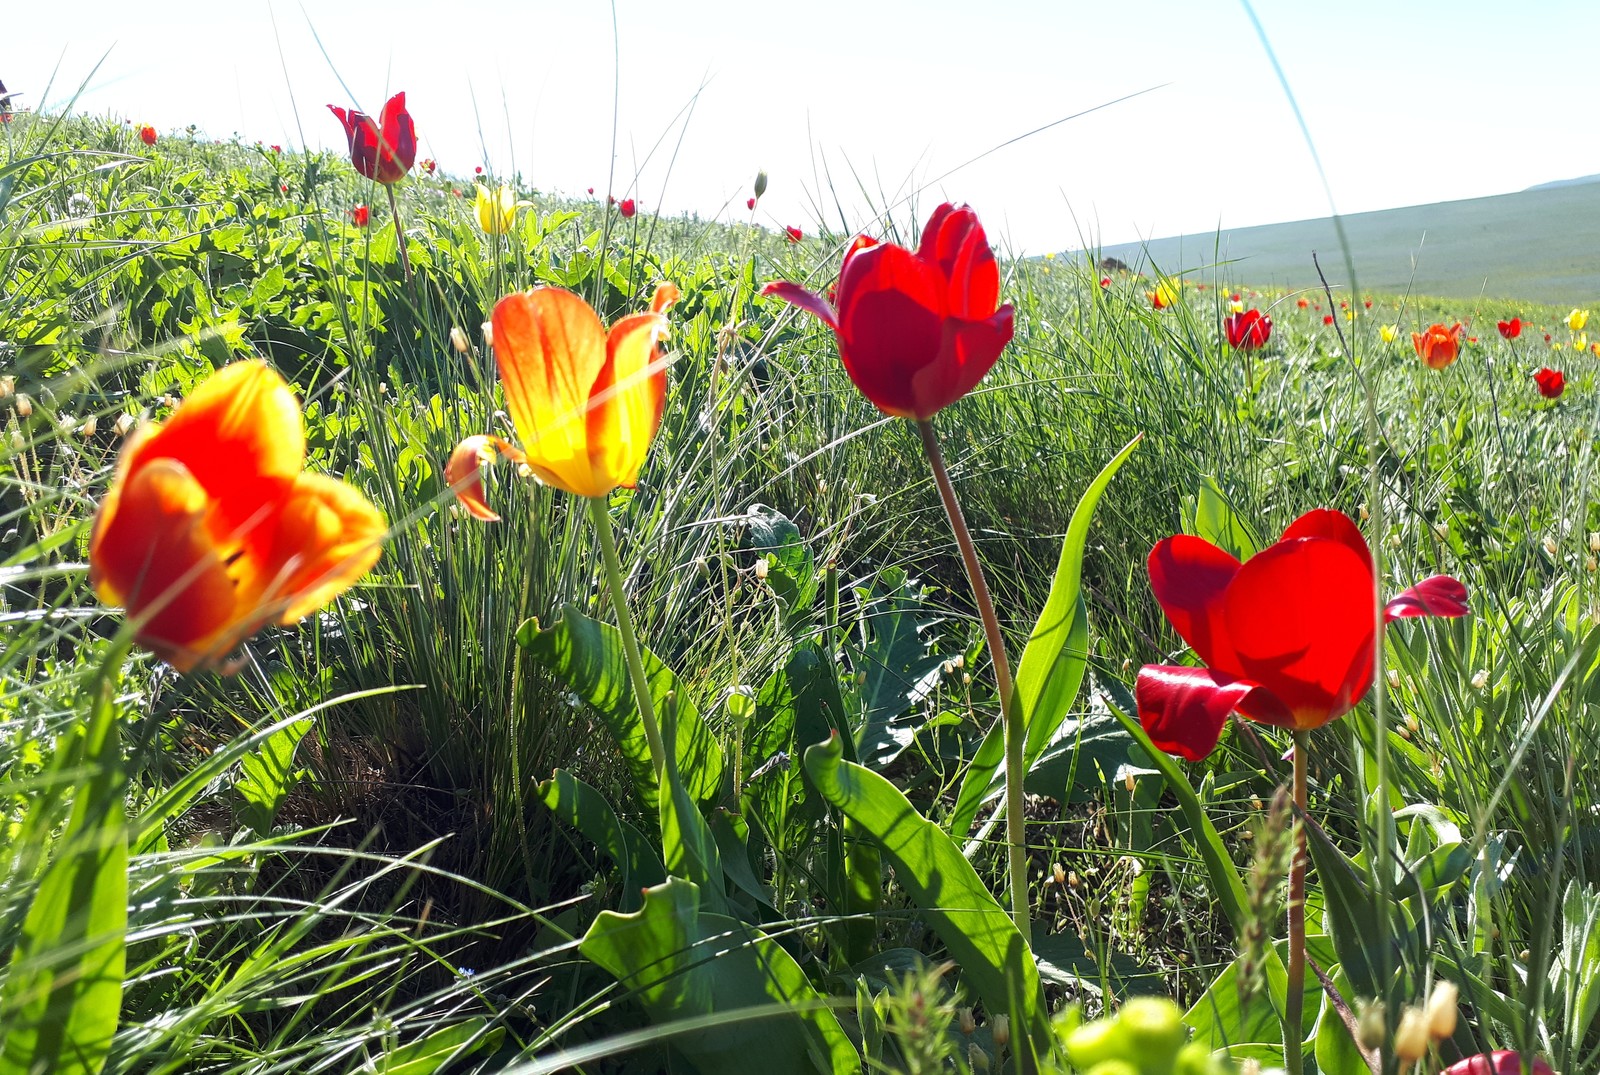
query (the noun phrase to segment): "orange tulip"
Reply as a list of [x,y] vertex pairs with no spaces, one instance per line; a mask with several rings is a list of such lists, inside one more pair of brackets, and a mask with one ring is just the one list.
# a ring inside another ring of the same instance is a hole
[[1463,326],[1457,323],[1448,329],[1441,324],[1435,324],[1429,327],[1425,333],[1413,333],[1414,349],[1425,365],[1432,369],[1443,369],[1456,360]]
[[446,469],[447,480],[471,515],[489,522],[500,519],[483,500],[480,466],[492,450],[525,467],[544,483],[584,497],[605,497],[619,486],[633,487],[661,418],[666,386],[665,366],[657,346],[668,325],[664,313],[679,298],[679,290],[669,282],[657,288],[650,312],[623,317],[607,333],[593,309],[575,293],[546,285],[504,297],[493,311],[491,337],[511,419],[524,445],[523,451],[495,436],[481,435],[467,438],[453,451]]
[[112,484],[94,519],[89,546],[90,580],[101,600],[124,607],[137,626],[135,640],[184,673],[215,664],[263,626],[296,623],[353,585],[377,562],[386,525],[383,515],[355,488],[331,477],[303,472],[305,445],[300,406],[284,380],[262,361],[232,363],[202,383],[164,424],[149,424],[134,432],[122,450]]

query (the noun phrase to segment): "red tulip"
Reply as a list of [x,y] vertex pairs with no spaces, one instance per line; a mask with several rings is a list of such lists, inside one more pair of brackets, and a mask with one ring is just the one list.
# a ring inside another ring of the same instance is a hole
[[143,125],[138,128],[138,133],[141,140],[146,146],[154,146],[157,141],[157,133],[154,127],[149,125]]
[[281,145],[274,144],[270,146],[271,151],[276,154],[281,154],[282,150]]
[[587,192],[590,196],[594,194],[594,189],[592,186],[587,188]]
[[1564,374],[1560,371],[1549,368],[1540,368],[1533,376],[1540,394],[1546,398],[1553,399],[1559,398],[1563,394],[1565,385]]
[[[1358,527],[1344,514],[1323,508],[1300,516],[1277,542],[1244,563],[1198,536],[1178,535],[1158,543],[1147,561],[1153,592],[1172,625],[1204,663],[1204,667],[1146,665],[1138,675],[1135,694],[1141,723],[1158,748],[1193,762],[1214,751],[1231,712],[1257,722],[1299,730],[1316,728],[1350,711],[1371,686],[1376,617],[1373,561]],[[1439,574],[1407,590],[1384,606],[1384,619],[1424,616],[1458,617],[1467,614],[1465,586]]]
[[1224,320],[1224,326],[1227,340],[1234,349],[1256,350],[1265,345],[1269,338],[1272,328],[1272,320],[1254,307],[1244,312],[1232,314]]
[[752,197],[747,199],[747,210],[753,211],[756,206],[756,198]]
[[437,165],[434,159],[429,158],[421,161],[420,165],[430,176],[435,173]]
[[785,229],[786,236],[791,243],[799,243],[803,238],[803,233],[800,228],[788,225]]
[[636,204],[634,199],[628,198],[621,201],[618,205],[619,211],[624,218],[632,218],[636,212]]
[[483,175],[483,166],[475,166],[474,171],[475,175]]
[[1103,289],[1108,289],[1111,285],[1111,278],[1107,276],[1100,279],[1100,287]]
[[1363,304],[1365,309],[1370,309],[1374,302],[1370,299],[1365,299]]
[[1330,314],[1324,315],[1323,320],[1323,325],[1332,325],[1334,321],[1334,317]]
[[367,226],[369,222],[369,208],[364,204],[359,204],[348,211],[352,222],[356,227],[363,228]]
[[416,142],[413,120],[405,108],[405,92],[398,92],[387,101],[382,111],[381,126],[370,117],[354,109],[348,110],[332,105],[328,106],[345,127],[352,164],[362,176],[384,184],[391,184],[401,179],[411,168],[415,158]]
[[[1522,1059],[1515,1051],[1502,1050],[1489,1054],[1485,1054],[1462,1060],[1445,1069],[1442,1075],[1522,1075]],[[1536,1058],[1531,1061],[1530,1072],[1534,1075],[1555,1075],[1554,1070],[1542,1059]]]
[[1310,304],[1309,300],[1303,297],[1297,300],[1297,307],[1300,309],[1306,309]]
[[859,236],[845,254],[836,288],[837,309],[823,298],[784,280],[768,284],[763,290],[814,314],[836,332],[842,361],[849,376],[865,397],[886,414],[925,420],[971,391],[987,373],[1013,335],[1013,307],[999,304],[1000,275],[998,265],[974,210],[945,203],[936,208],[923,230],[917,251]]
[[1416,353],[1430,369],[1443,369],[1456,360],[1462,328],[1461,323],[1457,323],[1447,330],[1442,324],[1434,324],[1424,333],[1413,333],[1413,342]]
[[1498,331],[1503,338],[1510,340],[1518,337],[1522,329],[1520,318],[1514,317],[1508,321],[1502,320],[1497,322]]

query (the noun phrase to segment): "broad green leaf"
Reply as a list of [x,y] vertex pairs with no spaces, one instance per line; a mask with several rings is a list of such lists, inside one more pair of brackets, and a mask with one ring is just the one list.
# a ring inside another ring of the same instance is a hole
[[856,736],[855,751],[862,763],[879,769],[893,762],[913,741],[924,725],[919,704],[936,686],[943,661],[932,649],[924,633],[935,621],[924,612],[922,585],[899,568],[883,569],[875,583],[876,593],[862,591],[862,621],[868,632],[868,640],[852,656],[852,666],[864,673],[865,679],[858,691],[864,710],[864,721]]
[[[616,977],[639,1001],[652,1021],[703,1075],[744,1075],[757,1065],[764,1075],[796,1075],[861,1071],[860,1058],[837,1019],[789,953],[764,933],[733,918],[701,911],[698,886],[678,877],[646,891],[642,909],[629,915],[602,911],[580,943],[580,953]],[[751,1008],[751,1020],[692,1030],[697,1018]],[[688,1024],[683,1031],[673,1032],[674,1023]]]
[[1177,801],[1179,812],[1190,831],[1190,837],[1209,875],[1212,892],[1236,934],[1242,935],[1248,922],[1244,885],[1228,851],[1188,778],[1175,760],[1154,746],[1133,714],[1136,708],[1134,700],[1121,684],[1109,679],[1096,680],[1109,711],[1123,726],[1147,756],[1152,766],[1160,772]]
[[898,882],[962,970],[963,978],[991,1012],[1008,1012],[1037,1055],[1048,1051],[1050,1038],[1041,980],[1032,956],[1015,925],[953,841],[940,827],[924,818],[893,784],[865,767],[842,760],[842,745],[836,736],[806,749],[805,768],[824,797],[880,844]]
[[[1318,1075],[1374,1075],[1373,1070],[1361,1053],[1353,1039],[1349,1028],[1333,1005],[1331,998],[1323,991],[1320,1013],[1315,1031],[1314,1051]],[[1355,997],[1350,984],[1340,968],[1334,967],[1328,973],[1339,993],[1348,1003]]]
[[622,905],[625,910],[637,909],[641,901],[641,891],[665,880],[667,875],[659,854],[636,828],[619,819],[608,801],[595,789],[563,769],[557,769],[550,778],[537,786],[537,793],[551,811],[565,823],[575,828],[616,863],[621,875]]
[[132,638],[127,631],[108,651],[95,685],[88,722],[60,739],[52,767],[57,774],[83,773],[63,831],[37,887],[13,949],[8,974],[0,994],[0,1027],[8,1028],[0,1048],[0,1075],[92,1075],[102,1068],[119,1020],[126,963],[128,840],[126,813],[127,780],[113,698],[117,673]]
[[[650,809],[658,809],[658,786],[646,736],[629,679],[621,639],[616,629],[591,618],[570,605],[564,608],[559,624],[542,630],[536,618],[524,622],[517,631],[517,642],[600,713],[617,742],[642,802]],[[676,761],[692,800],[705,805],[720,792],[725,761],[718,742],[680,686],[675,674],[646,648],[640,653],[657,713],[663,713],[669,693],[676,696]]]
[[313,723],[307,716],[280,727],[263,741],[255,752],[246,755],[241,762],[241,774],[234,787],[246,801],[240,811],[241,820],[262,837],[269,835],[275,815],[299,777],[292,762],[298,745]]
[[768,565],[767,582],[782,601],[790,620],[803,615],[815,597],[818,585],[815,561],[798,528],[791,520],[773,508],[762,504],[753,504],[741,522],[745,528],[742,543],[743,549],[765,559]]
[[1260,550],[1260,541],[1246,520],[1235,511],[1213,475],[1201,475],[1201,483],[1196,496],[1183,498],[1182,521],[1184,532],[1197,536],[1228,552],[1241,561],[1248,559]]
[[[1108,484],[1141,440],[1138,436],[1119,452],[1086,488],[1070,520],[1048,597],[1027,643],[1016,672],[1012,702],[1013,719],[1022,720],[1025,730],[1023,770],[1025,774],[1050,745],[1082,683],[1087,661],[1088,637],[1087,612],[1081,593],[1082,562],[1094,511]],[[998,722],[990,730],[969,768],[949,824],[951,834],[965,838],[979,807],[1003,781],[1004,746],[1002,725]]]
[[[667,793],[660,796],[659,815],[664,864],[670,876],[687,878],[698,887],[708,910],[724,915],[728,910],[723,879],[724,872],[716,841],[708,825],[686,791],[675,756],[669,753],[665,761],[664,779]],[[676,740],[676,695],[669,694],[661,711],[663,740],[669,742]]]
[[[1287,990],[1286,941],[1280,941],[1263,949],[1261,966],[1253,971],[1245,969],[1245,956],[1238,957],[1217,976],[1184,1016],[1184,1022],[1195,1030],[1195,1038],[1211,1050],[1230,1049],[1235,1056],[1264,1054],[1281,1063],[1283,1044],[1282,1010]],[[1308,970],[1303,988],[1303,1015],[1318,1011],[1319,980]],[[1332,952],[1324,936],[1308,935],[1307,952],[1323,966],[1331,964]],[[1247,972],[1263,987],[1248,992],[1240,987]],[[1263,1050],[1238,1051],[1240,1047],[1261,1046]],[[1311,1033],[1303,1035],[1304,1044],[1310,1044]]]
[[487,1019],[476,1017],[431,1033],[420,1040],[389,1050],[372,1069],[380,1075],[432,1075],[451,1061],[461,1059],[486,1047],[494,1049],[505,1031],[500,1026],[486,1033]]

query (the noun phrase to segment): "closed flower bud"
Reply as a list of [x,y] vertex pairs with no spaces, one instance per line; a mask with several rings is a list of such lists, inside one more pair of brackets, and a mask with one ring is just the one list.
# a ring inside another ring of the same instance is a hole
[[958,1026],[960,1031],[963,1035],[972,1035],[976,1029],[975,1017],[972,1007],[968,1006],[958,1007],[956,1013]]
[[464,354],[468,352],[469,348],[469,344],[464,332],[458,327],[453,326],[450,331],[450,341],[453,348],[459,353]]
[[26,449],[27,445],[27,441],[20,430],[12,430],[10,438],[11,447],[15,451],[20,452]]
[[1003,1013],[994,1017],[991,1024],[991,1036],[996,1048],[1003,1048],[1008,1045],[1010,1038],[1010,1026],[1009,1017]]
[[15,385],[15,378],[11,375],[0,376],[0,398],[8,397],[14,393]]
[[760,558],[755,561],[754,568],[754,572],[757,579],[764,580],[768,577],[769,571],[769,562],[764,558]]
[[1426,1011],[1428,1032],[1433,1039],[1442,1040],[1450,1037],[1454,1034],[1458,1020],[1459,991],[1455,985],[1447,981],[1439,981],[1435,985],[1427,1001]]
[[31,400],[28,396],[20,394],[16,396],[13,406],[16,413],[19,417],[26,418],[31,416],[33,409]]
[[1428,1020],[1422,1009],[1408,1006],[1402,1013],[1394,1039],[1394,1054],[1402,1061],[1414,1062],[1426,1056],[1429,1043],[1428,1028]]
[[132,414],[124,413],[119,416],[114,424],[114,430],[117,436],[124,437],[135,427],[137,420]]
[[764,169],[758,171],[754,183],[753,188],[755,196],[758,199],[763,196],[767,189],[768,185],[768,176]]
[[92,437],[98,429],[97,417],[92,415],[85,420],[79,430],[80,435],[86,438]]
[[1385,1019],[1383,1005],[1374,1002],[1360,1004],[1357,1019],[1357,1029],[1359,1044],[1368,1051],[1375,1051],[1383,1046],[1385,1034]]
[[969,1043],[968,1050],[968,1062],[971,1069],[974,1073],[987,1072],[991,1069],[991,1063],[988,1054],[976,1043]]
[[1480,669],[1472,678],[1470,682],[1472,687],[1476,690],[1483,690],[1488,684],[1490,676],[1488,669]]
[[493,325],[491,321],[485,321],[482,325],[482,333],[485,346],[492,348],[494,344]]

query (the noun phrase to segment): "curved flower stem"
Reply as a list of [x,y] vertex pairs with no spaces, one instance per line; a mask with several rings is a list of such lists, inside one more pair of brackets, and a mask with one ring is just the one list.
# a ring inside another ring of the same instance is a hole
[[409,260],[406,241],[398,211],[396,196],[394,192],[394,183],[384,183],[390,206],[393,224],[396,232],[399,255],[405,281],[410,285],[412,278],[412,272]]
[[1305,821],[1308,800],[1307,779],[1309,732],[1294,732],[1293,795],[1295,810],[1288,898],[1288,938],[1287,985],[1283,1021],[1286,1071],[1291,1075],[1300,1075],[1303,1069],[1302,1043],[1303,1039],[1303,1005],[1306,964],[1305,921],[1305,899],[1307,856]]
[[1026,944],[1032,945],[1026,872],[1025,818],[1023,798],[1024,729],[1012,708],[1013,686],[1000,626],[978,556],[943,460],[931,419],[920,419],[915,422],[960,551],[982,622],[995,673],[1002,714],[1006,766],[1005,801],[1009,883],[1014,921]]
[[636,703],[645,732],[653,766],[658,780],[663,779],[665,758],[664,748],[631,616],[627,605],[619,556],[606,498],[587,498],[600,543],[606,579],[617,620]]

